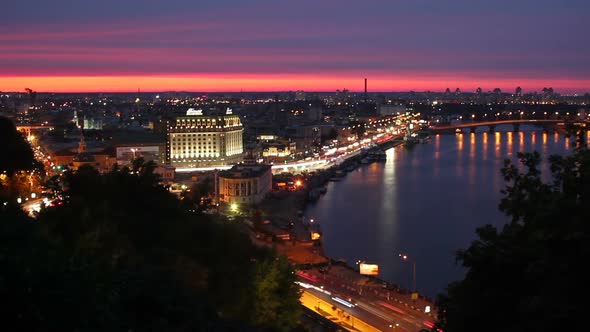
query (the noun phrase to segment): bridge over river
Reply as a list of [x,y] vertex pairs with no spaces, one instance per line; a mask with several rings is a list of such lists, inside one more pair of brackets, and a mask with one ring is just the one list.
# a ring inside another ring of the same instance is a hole
[[567,120],[559,119],[515,119],[513,120],[500,120],[492,121],[470,122],[459,123],[447,125],[433,126],[429,128],[432,133],[453,133],[466,130],[473,132],[479,127],[486,126],[490,132],[494,132],[496,126],[503,125],[512,125],[515,132],[519,131],[521,124],[525,124],[541,126],[544,130],[549,131],[555,130],[559,128],[564,128],[568,125],[580,124],[578,125],[586,126],[588,123],[584,121]]

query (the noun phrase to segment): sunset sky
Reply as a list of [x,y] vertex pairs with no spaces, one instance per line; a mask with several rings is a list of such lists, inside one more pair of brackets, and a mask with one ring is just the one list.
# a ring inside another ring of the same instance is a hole
[[364,77],[369,78],[369,91],[443,90],[447,88],[474,91],[479,85],[486,91],[498,87],[510,92],[520,85],[526,91],[538,91],[545,87],[552,87],[561,93],[581,93],[590,91],[590,47],[587,18],[590,8],[589,0],[511,0],[478,1],[456,0],[247,0],[196,1],[192,0],[51,0],[27,0],[2,3],[0,26],[0,91],[23,91],[26,87],[46,92],[141,91],[185,90],[190,91],[273,91],[284,90],[333,91],[337,89],[362,90]]

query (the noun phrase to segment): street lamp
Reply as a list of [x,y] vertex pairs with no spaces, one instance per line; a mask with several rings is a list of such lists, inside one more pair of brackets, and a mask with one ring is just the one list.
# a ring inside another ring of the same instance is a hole
[[237,203],[232,203],[230,206],[231,211],[236,212],[238,211],[238,207]]
[[409,256],[405,254],[401,254],[400,252],[399,257],[403,260],[412,263],[413,269],[413,291],[415,294],[416,290],[416,263],[414,260],[410,260]]

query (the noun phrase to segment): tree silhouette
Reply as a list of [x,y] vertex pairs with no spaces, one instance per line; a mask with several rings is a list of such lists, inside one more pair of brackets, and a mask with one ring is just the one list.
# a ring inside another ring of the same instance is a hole
[[22,170],[33,170],[36,166],[32,150],[30,146],[23,137],[21,133],[17,131],[15,125],[8,119],[0,116],[0,144],[3,148],[2,154],[7,157],[0,158],[0,173],[4,173],[10,176],[16,172]]
[[584,140],[585,133],[579,130],[574,153],[570,156],[553,156],[549,158],[551,174],[551,182],[544,182],[539,166],[541,159],[538,153],[519,153],[521,166],[506,160],[502,173],[506,181],[504,196],[498,208],[512,219],[499,231],[490,224],[477,229],[478,240],[474,241],[469,248],[458,252],[457,259],[468,270],[465,278],[461,281],[450,284],[446,294],[440,297],[439,326],[446,331],[551,331],[574,329],[579,321],[575,317],[584,317],[586,301],[590,292],[585,285],[589,276],[585,264],[590,258],[590,159],[590,153]]
[[253,312],[253,319],[256,325],[261,327],[268,328],[277,331],[290,331],[297,325],[297,321],[301,309],[299,301],[299,288],[293,283],[297,280],[294,273],[294,269],[284,256],[279,257],[281,258],[275,259],[267,260],[258,266],[255,277],[255,286],[254,295],[256,300]]
[[[9,204],[0,208],[0,295],[9,308],[0,312],[3,324],[24,331],[214,331],[248,327],[257,322],[252,314],[262,297],[254,296],[253,289],[259,289],[260,280],[255,273],[266,268],[262,262],[276,260],[273,252],[253,246],[248,236],[233,225],[219,223],[205,215],[195,215],[183,210],[178,199],[159,184],[150,163],[137,162],[132,169],[115,167],[108,174],[100,174],[92,167],[81,167],[75,172],[67,170],[54,189],[64,197],[63,204],[43,209],[34,222],[22,213],[18,206]],[[276,316],[281,322],[268,320],[268,326],[292,326],[293,319],[288,313],[297,315],[297,310],[291,310],[288,304],[298,302],[297,293],[277,290],[269,296],[290,312]],[[280,282],[281,287],[293,286],[291,270],[280,264],[272,273]]]

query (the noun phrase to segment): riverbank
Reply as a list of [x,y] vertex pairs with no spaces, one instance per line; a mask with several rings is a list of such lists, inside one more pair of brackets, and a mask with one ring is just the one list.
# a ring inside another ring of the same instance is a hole
[[[371,165],[350,173],[340,182],[331,183],[328,187],[328,193],[315,204],[308,205],[305,214],[317,219],[321,224],[325,236],[322,244],[327,255],[336,258],[341,258],[354,267],[355,261],[362,260],[379,265],[379,277],[410,289],[416,284],[419,291],[432,298],[443,292],[450,282],[464,279],[465,268],[455,263],[456,251],[467,246],[478,238],[475,229],[489,223],[501,229],[507,218],[496,206],[503,196],[500,191],[506,186],[500,171],[507,157],[518,163],[518,151],[539,151],[544,158],[539,167],[545,175],[550,170],[546,157],[552,154],[565,154],[571,152],[571,141],[557,134],[548,134],[526,127],[524,132],[515,133],[508,131],[491,134],[486,131],[467,135],[437,135],[432,137],[430,144],[414,144],[413,148],[401,147],[388,151],[388,163]],[[400,253],[408,254],[413,262],[403,261],[398,257]],[[415,264],[417,272],[415,279],[413,271]]]
[[[258,237],[253,239],[257,244],[275,247],[277,252],[286,256],[296,267],[300,273],[328,286],[334,287],[341,293],[376,301],[385,306],[390,306],[405,311],[410,311],[417,315],[421,315],[428,320],[435,320],[436,311],[433,300],[419,294],[416,299],[412,299],[412,292],[404,289],[398,284],[388,282],[376,276],[361,275],[355,263],[334,259],[325,254],[322,242],[321,220],[313,220],[304,213],[308,205],[320,200],[329,181],[338,181],[346,177],[348,172],[369,163],[384,161],[376,156],[382,152],[385,156],[385,150],[408,143],[400,138],[386,141],[369,148],[359,150],[327,168],[314,172],[304,174],[304,186],[301,190],[275,192],[269,195],[265,201],[259,205],[265,219],[269,221],[278,228],[289,232],[290,240],[282,240],[275,237],[262,239]],[[311,233],[319,234],[319,239],[312,240]],[[430,309],[429,313],[424,313],[426,306]]]
[[308,179],[307,186],[308,192],[310,192],[313,197],[308,197],[308,201],[316,199],[319,199],[320,196],[314,194],[314,191],[321,190],[324,188],[329,181],[336,181],[345,176],[346,173],[351,171],[364,164],[374,162],[380,160],[376,160],[371,157],[377,155],[388,149],[404,144],[403,139],[395,137],[391,139],[383,142],[377,143],[373,147],[360,149],[354,152],[340,160],[336,164],[324,169],[313,173]]
[[[347,173],[367,163],[381,161],[371,158],[388,149],[402,145],[406,142],[400,137],[393,137],[392,139],[376,144],[372,147],[359,150],[343,159],[339,163],[318,171],[309,173],[304,175],[305,185],[303,189],[296,191],[287,191],[271,193],[259,206],[265,220],[269,221],[278,228],[289,232],[290,236],[289,240],[280,240],[274,239],[274,244],[279,252],[285,254],[292,262],[300,267],[322,266],[332,264],[339,264],[347,267],[358,274],[355,268],[344,263],[327,256],[324,252],[322,242],[321,220],[313,220],[304,214],[307,206],[321,199],[322,194],[326,192],[326,186],[331,181],[338,181],[345,177]],[[392,289],[403,291],[399,286],[375,278],[380,285],[386,284]],[[319,235],[318,239],[312,240],[311,233]]]
[[[390,148],[403,144],[404,140],[397,138],[396,138],[379,143],[372,147],[361,149],[345,157],[341,160],[327,168],[303,174],[304,184],[301,189],[293,191],[286,191],[272,192],[258,206],[265,220],[269,220],[278,227],[285,228],[293,228],[294,237],[298,240],[302,241],[306,241],[310,240],[310,232],[313,225],[303,216],[306,206],[311,202],[317,201],[326,190],[327,183],[331,181],[337,181],[346,175],[346,173],[364,164],[364,160],[383,151]],[[303,233],[300,227],[292,227],[298,224],[305,227]],[[377,160],[370,159],[369,162],[377,162]]]
[[[258,207],[262,219],[267,220],[274,225],[290,234],[289,241],[302,243],[313,242],[315,247],[319,247],[319,250],[313,250],[323,255],[321,233],[321,224],[308,218],[304,214],[307,204],[317,201],[326,191],[326,184],[331,181],[337,181],[345,176],[349,172],[364,164],[385,160],[385,150],[404,144],[404,140],[399,137],[392,138],[375,144],[371,147],[360,149],[350,154],[329,167],[316,171],[302,174],[304,184],[301,189],[293,191],[282,191],[270,193]],[[312,239],[313,233],[320,238]],[[304,264],[306,262],[296,262]]]

